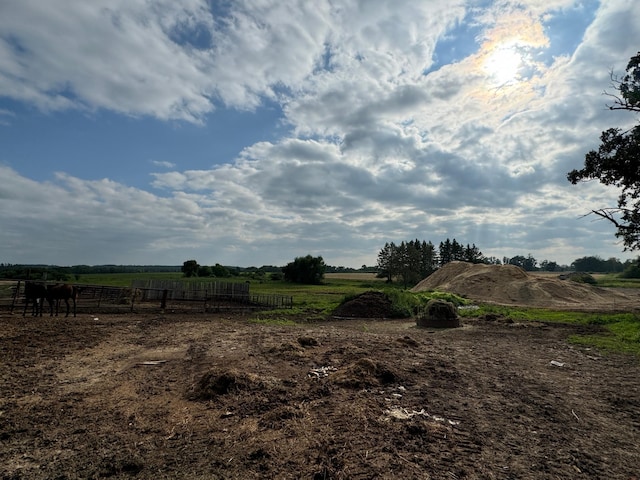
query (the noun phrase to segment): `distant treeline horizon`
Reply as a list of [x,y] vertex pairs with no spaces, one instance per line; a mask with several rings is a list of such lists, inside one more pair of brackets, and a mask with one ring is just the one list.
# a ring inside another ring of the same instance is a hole
[[[48,280],[67,280],[71,276],[76,276],[89,274],[144,273],[182,273],[182,265],[118,265],[114,264],[61,266],[49,264],[20,264],[0,263],[0,278],[21,279],[40,279],[46,274]],[[283,266],[264,265],[260,267],[251,266],[249,267],[225,266],[232,275],[260,272],[269,273],[282,272]],[[355,272],[376,273],[377,267],[364,265],[358,269],[340,266],[326,266],[326,273],[351,273]]]
[[[0,278],[11,279],[32,279],[37,280],[45,278],[52,281],[65,281],[74,277],[78,279],[81,275],[96,274],[112,274],[159,273],[183,273],[183,265],[120,265],[114,264],[62,266],[51,264],[22,264],[0,263]],[[534,267],[529,270],[541,270],[561,272],[572,271],[600,273],[620,273],[632,266],[638,268],[640,258],[623,262],[615,258],[605,260],[598,256],[588,256],[577,259],[569,265],[558,265],[554,262],[543,261],[539,264],[534,258],[529,255]],[[265,265],[258,267],[225,266],[231,277],[246,274],[282,273],[284,266]],[[325,273],[381,273],[378,265],[367,266],[363,265],[359,268],[326,265]],[[511,261],[522,257],[516,257],[510,259],[505,257],[501,263],[498,259],[495,264],[515,263]]]

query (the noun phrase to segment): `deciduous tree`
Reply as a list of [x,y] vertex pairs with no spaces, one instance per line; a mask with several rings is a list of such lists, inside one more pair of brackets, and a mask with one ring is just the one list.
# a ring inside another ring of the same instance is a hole
[[285,280],[296,283],[311,284],[320,284],[325,275],[326,266],[322,257],[321,256],[315,257],[308,255],[304,257],[298,257],[292,262],[286,265],[282,270]]
[[184,262],[183,261],[183,265],[181,269],[185,277],[192,277],[197,276],[198,272],[199,266],[198,262],[195,260],[188,260]]
[[508,262],[509,264],[514,265],[520,267],[526,271],[532,271],[536,270],[537,260],[530,254],[526,257],[520,255],[512,257]]
[[[621,190],[616,207],[603,208],[591,212],[613,223],[617,229],[616,236],[622,239],[625,250],[640,250],[640,124],[634,127],[625,131],[619,128],[611,128],[601,134],[601,145],[597,151],[593,150],[586,154],[584,168],[570,171],[566,177],[573,184],[583,181],[595,179],[606,185],[619,187]],[[609,94],[613,99],[613,104],[608,107],[612,110],[623,110],[640,113],[640,52],[628,62],[625,75],[619,78],[612,74],[612,83],[619,94]]]

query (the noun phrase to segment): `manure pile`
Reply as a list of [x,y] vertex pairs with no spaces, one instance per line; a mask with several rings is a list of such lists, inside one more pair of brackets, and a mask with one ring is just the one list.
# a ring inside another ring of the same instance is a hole
[[388,318],[393,316],[392,302],[383,292],[369,291],[361,294],[337,307],[333,312],[333,316],[337,317],[364,318]]
[[411,290],[415,292],[437,290],[456,294],[472,300],[495,304],[561,308],[575,310],[626,309],[640,306],[637,296],[629,296],[613,289],[601,288],[552,277],[530,274],[518,267],[511,265],[496,265],[474,264],[463,262],[450,262],[422,281]]

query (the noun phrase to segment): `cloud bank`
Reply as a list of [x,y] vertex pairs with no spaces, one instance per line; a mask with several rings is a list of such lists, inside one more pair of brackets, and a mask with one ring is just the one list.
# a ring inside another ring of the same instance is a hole
[[[149,164],[150,182],[146,189],[108,179],[77,178],[69,171],[57,171],[48,181],[38,182],[22,175],[9,158],[0,158],[1,261],[68,264],[130,263],[177,264],[194,257],[202,264],[252,265],[283,264],[309,252],[335,265],[375,264],[377,253],[386,241],[455,239],[478,245],[485,255],[506,256],[525,254],[566,264],[583,255],[622,256],[611,225],[581,217],[591,210],[614,204],[617,193],[594,184],[570,186],[565,172],[582,165],[585,152],[596,147],[602,129],[630,124],[637,119],[607,111],[602,91],[609,86],[611,69],[620,72],[639,47],[627,41],[640,36],[640,7],[632,0],[597,2],[549,1],[495,1],[485,8],[469,1],[323,2],[253,0],[249,2],[161,1],[156,2],[55,0],[12,0],[0,7],[0,96],[54,116],[64,112],[98,116],[103,110],[143,121],[148,117],[196,129],[217,121],[223,110],[238,109],[258,115],[267,104],[278,106],[284,133],[274,140],[247,144],[239,155],[202,170],[180,170],[174,160],[130,159]],[[586,16],[589,7],[593,15],[585,30],[567,39],[560,35],[574,16]],[[0,128],[11,128],[15,111],[0,104]]]

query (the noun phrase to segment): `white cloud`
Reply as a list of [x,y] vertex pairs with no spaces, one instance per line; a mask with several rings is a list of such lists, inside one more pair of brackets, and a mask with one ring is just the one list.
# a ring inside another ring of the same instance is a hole
[[[56,233],[55,253],[60,263],[159,263],[158,257],[174,264],[197,256],[199,261],[243,264],[284,263],[297,254],[323,254],[328,261],[358,266],[375,262],[375,253],[385,242],[416,238],[438,240],[448,237],[475,243],[492,256],[536,253],[564,263],[590,252],[596,241],[605,257],[621,252],[609,225],[580,220],[582,213],[615,202],[615,192],[595,185],[569,186],[565,172],[581,165],[586,151],[597,146],[599,132],[613,124],[634,121],[606,111],[601,91],[608,85],[609,68],[622,69],[636,48],[627,39],[640,37],[640,8],[631,0],[604,1],[574,54],[539,60],[550,42],[544,24],[550,17],[578,5],[570,0],[517,2],[499,1],[484,10],[465,1],[321,2],[262,0],[229,3],[221,14],[210,11],[205,1],[107,2],[14,0],[0,9],[0,90],[4,96],[48,110],[75,109],[108,109],[127,115],[205,123],[218,104],[245,110],[257,109],[266,97],[280,106],[291,131],[281,138],[247,145],[235,161],[204,170],[179,170],[174,163],[155,159],[149,162],[168,171],[153,173],[152,193],[108,180],[88,181],[61,172],[52,182],[37,183],[1,166],[2,226],[0,238],[19,259],[52,248],[37,230]],[[476,48],[454,63],[433,68],[437,43],[463,23],[474,21]],[[522,73],[497,87],[484,66],[489,54],[504,43],[522,60]],[[42,215],[42,205],[65,206]]]
[[151,162],[153,165],[169,169],[171,168],[175,168],[176,164],[172,162],[167,161],[163,161],[153,160]]

